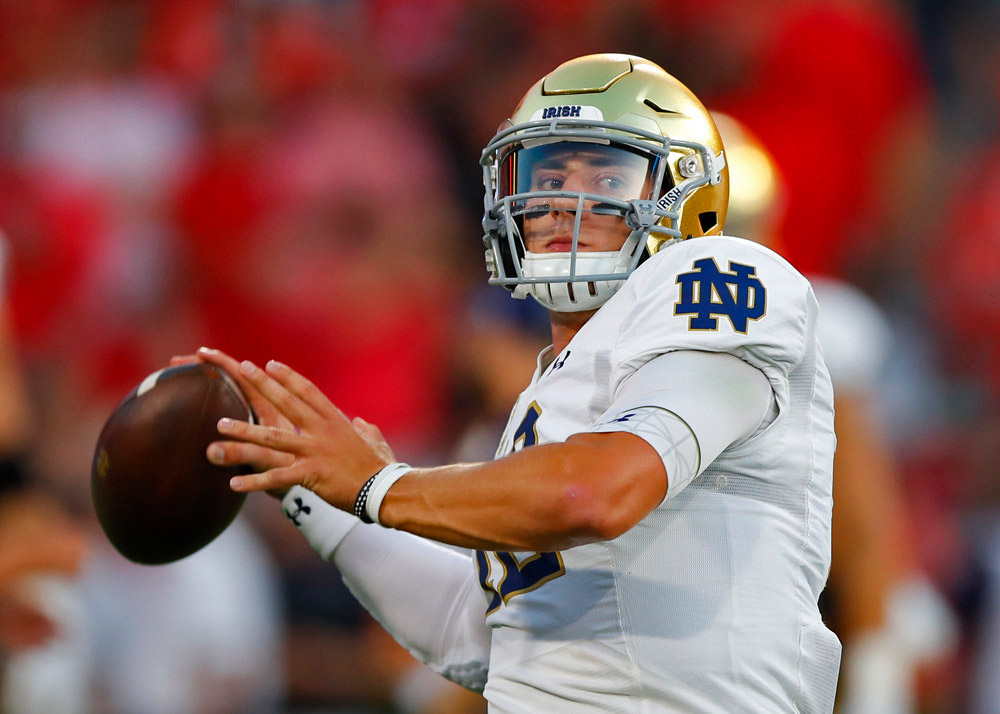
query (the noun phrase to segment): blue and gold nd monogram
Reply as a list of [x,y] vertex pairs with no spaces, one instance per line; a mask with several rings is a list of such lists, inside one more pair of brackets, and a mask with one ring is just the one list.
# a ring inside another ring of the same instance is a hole
[[676,281],[680,286],[680,297],[675,306],[674,315],[690,315],[689,330],[718,330],[718,317],[727,317],[735,331],[745,335],[750,320],[758,320],[765,315],[766,299],[766,288],[756,276],[755,267],[729,261],[730,272],[721,272],[712,257],[694,261],[692,272],[680,274]]

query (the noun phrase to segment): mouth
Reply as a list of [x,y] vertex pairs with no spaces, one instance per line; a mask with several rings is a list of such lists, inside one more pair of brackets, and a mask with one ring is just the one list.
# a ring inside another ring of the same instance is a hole
[[[544,252],[569,252],[572,250],[573,242],[571,237],[565,237],[559,236],[547,242],[544,247]],[[584,247],[584,242],[578,242],[578,250],[582,250]]]

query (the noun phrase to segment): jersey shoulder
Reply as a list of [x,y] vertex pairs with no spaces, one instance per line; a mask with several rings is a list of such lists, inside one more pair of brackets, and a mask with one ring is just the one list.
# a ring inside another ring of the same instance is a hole
[[694,238],[662,249],[636,270],[613,300],[619,331],[615,349],[617,362],[637,366],[660,353],[685,349],[732,353],[761,368],[776,368],[787,374],[802,358],[815,329],[815,302],[809,282],[780,255],[752,241],[727,236]]

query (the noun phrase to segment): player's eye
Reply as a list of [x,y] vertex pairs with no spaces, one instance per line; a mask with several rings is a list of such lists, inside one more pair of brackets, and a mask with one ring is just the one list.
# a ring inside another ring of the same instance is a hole
[[615,195],[620,194],[626,190],[628,184],[624,177],[618,174],[605,173],[597,177],[595,184],[599,192]]
[[564,178],[561,175],[549,174],[540,176],[537,181],[537,190],[561,190],[565,184]]

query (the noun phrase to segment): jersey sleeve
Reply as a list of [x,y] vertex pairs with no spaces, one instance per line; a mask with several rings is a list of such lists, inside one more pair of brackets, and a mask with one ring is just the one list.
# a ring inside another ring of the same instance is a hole
[[656,450],[664,464],[668,479],[665,500],[675,496],[709,465],[730,445],[750,438],[768,420],[773,392],[767,379],[760,370],[729,354],[682,350],[661,355],[646,363],[623,382],[610,407],[590,431],[597,432],[626,431],[642,438]]
[[612,390],[617,391],[622,381],[655,356],[682,349],[732,354],[762,371],[771,383],[780,411],[789,403],[788,376],[802,360],[814,335],[817,309],[809,282],[773,251],[746,240],[731,237],[695,238],[666,248],[649,259],[622,288],[620,326],[612,356]]

